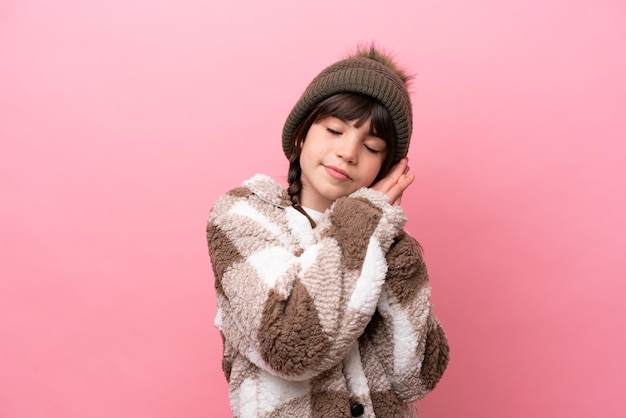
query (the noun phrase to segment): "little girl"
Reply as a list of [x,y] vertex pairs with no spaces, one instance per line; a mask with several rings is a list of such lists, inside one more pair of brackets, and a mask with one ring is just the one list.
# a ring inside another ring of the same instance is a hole
[[382,52],[371,46],[324,69],[307,88],[287,118],[281,142],[290,165],[286,190],[267,176],[258,174],[219,198],[210,212],[207,229],[208,245],[214,273],[217,302],[215,323],[223,338],[223,369],[229,385],[230,403],[234,417],[416,417],[413,402],[425,396],[437,384],[447,366],[449,349],[445,335],[431,308],[429,280],[418,243],[402,229],[407,219],[400,205],[402,194],[414,179],[408,172],[407,154],[412,127],[412,109],[407,87],[408,77]]

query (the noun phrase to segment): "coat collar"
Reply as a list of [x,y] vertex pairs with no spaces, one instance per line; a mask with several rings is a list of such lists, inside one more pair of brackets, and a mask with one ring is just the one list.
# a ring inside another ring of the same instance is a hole
[[266,202],[282,208],[292,206],[287,190],[270,177],[263,174],[257,174],[245,181],[242,185],[262,200]]

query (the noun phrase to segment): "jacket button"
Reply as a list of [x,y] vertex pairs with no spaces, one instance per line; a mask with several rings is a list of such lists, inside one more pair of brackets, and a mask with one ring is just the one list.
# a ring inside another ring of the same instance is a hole
[[363,405],[359,403],[356,403],[351,406],[351,413],[352,417],[361,417],[363,414],[364,413],[364,409]]

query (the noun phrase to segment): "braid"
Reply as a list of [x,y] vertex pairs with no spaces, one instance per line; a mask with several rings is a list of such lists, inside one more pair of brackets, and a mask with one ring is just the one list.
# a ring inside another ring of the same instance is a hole
[[289,185],[287,190],[291,200],[293,208],[305,216],[309,221],[312,228],[316,228],[316,223],[302,207],[300,201],[300,197],[302,189],[300,158],[300,154],[301,146],[297,145],[289,159],[288,183]]
[[294,206],[300,204],[300,194],[302,189],[301,174],[301,169],[300,165],[299,156],[294,152],[290,159],[289,169],[288,174],[288,193],[291,201]]
[[288,180],[289,185],[287,190],[292,204],[296,209],[300,207],[300,197],[303,187],[301,179],[302,172],[300,162],[300,155],[304,140],[310,127],[317,118],[319,111],[315,110],[309,114],[307,118],[303,121],[297,129],[294,135],[290,152],[288,156],[289,161]]

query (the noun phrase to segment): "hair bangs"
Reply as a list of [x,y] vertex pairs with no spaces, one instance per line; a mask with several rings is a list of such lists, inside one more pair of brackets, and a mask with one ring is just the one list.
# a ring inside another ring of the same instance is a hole
[[342,120],[353,122],[357,129],[370,118],[370,126],[369,133],[382,139],[388,143],[394,143],[395,133],[393,122],[388,112],[381,103],[374,99],[363,95],[351,93],[342,93],[331,97],[321,102],[317,109],[314,122],[318,122],[327,117],[335,117]]

